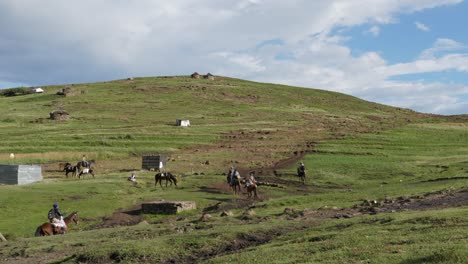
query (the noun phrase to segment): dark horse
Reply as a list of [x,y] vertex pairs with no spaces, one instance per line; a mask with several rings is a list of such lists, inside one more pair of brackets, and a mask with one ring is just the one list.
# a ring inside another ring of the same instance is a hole
[[60,234],[64,234],[68,229],[69,225],[73,222],[77,225],[79,221],[78,212],[75,211],[75,212],[64,218],[64,220],[66,227],[64,232],[62,232],[60,227],[54,227],[54,225],[50,223],[45,223],[40,226],[36,228],[35,236],[48,236]]
[[78,171],[81,171],[82,168],[91,168],[91,165],[95,164],[95,160],[91,160],[87,161],[79,161],[76,165]]
[[172,173],[168,172],[163,172],[161,173],[157,173],[155,176],[155,187],[159,181],[159,183],[162,189],[163,186],[162,185],[162,180],[165,179],[166,181],[166,188],[168,184],[169,181],[172,184],[170,185],[174,184],[177,188],[177,179]]
[[297,176],[299,177],[303,184],[305,184],[305,180],[306,176],[304,167],[301,166],[297,168]]
[[78,178],[80,179],[85,174],[91,174],[93,178],[95,177],[94,172],[95,171],[91,168],[83,168],[83,170],[78,174]]
[[72,173],[72,176],[76,176],[77,172],[77,167],[75,166],[73,166],[69,163],[68,162],[66,167],[64,167],[63,171],[65,171],[66,175],[67,179],[68,178],[68,174],[71,173]]
[[235,177],[233,181],[231,181],[231,178],[229,174],[228,174],[227,178],[227,182],[230,186],[232,190],[233,190],[235,194],[237,194],[241,192],[241,180],[240,176],[236,177]]

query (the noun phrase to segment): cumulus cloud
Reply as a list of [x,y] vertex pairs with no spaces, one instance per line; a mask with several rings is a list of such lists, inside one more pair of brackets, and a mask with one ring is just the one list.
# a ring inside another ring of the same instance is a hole
[[[423,52],[415,61],[391,65],[378,52],[368,51],[355,56],[345,43],[348,38],[333,31],[337,28],[364,25],[374,25],[367,31],[375,36],[381,34],[379,25],[396,22],[399,14],[416,12],[435,7],[460,3],[462,0],[412,0],[390,1],[386,0],[274,1],[251,0],[233,1],[198,0],[175,0],[169,1],[141,0],[136,4],[125,1],[103,0],[99,1],[85,0],[71,3],[60,0],[50,0],[47,5],[38,0],[3,0],[0,4],[0,83],[24,83],[33,85],[97,81],[137,76],[172,75],[189,74],[194,71],[207,72],[242,78],[340,91],[386,103],[391,96],[382,92],[390,90],[408,90],[425,84],[418,83],[389,81],[392,76],[453,69],[466,72],[466,55],[452,52],[461,50],[464,45],[453,40],[440,39],[430,48]],[[435,99],[431,109],[415,108],[426,111],[443,111]],[[405,104],[404,99],[395,101],[395,105],[401,106]],[[421,93],[420,101],[426,100]]]

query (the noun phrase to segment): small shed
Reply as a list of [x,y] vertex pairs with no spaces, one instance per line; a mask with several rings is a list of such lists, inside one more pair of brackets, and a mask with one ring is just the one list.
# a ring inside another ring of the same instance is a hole
[[176,119],[176,126],[189,127],[190,125],[190,120],[182,119]]
[[215,76],[210,73],[207,73],[207,74],[203,76],[204,79],[213,80],[215,79]]
[[69,119],[69,113],[63,110],[57,110],[50,112],[50,119],[55,120],[64,121]]
[[42,93],[45,91],[40,87],[35,87],[37,88],[33,88],[30,90],[34,93]]
[[195,71],[192,75],[191,73],[191,78],[195,79],[199,79],[200,78],[200,74],[196,72]]
[[147,170],[160,170],[165,167],[167,159],[167,157],[163,155],[157,154],[147,154],[142,156],[142,169]]
[[39,181],[42,181],[43,177],[42,176],[42,167],[39,165],[0,165],[0,184],[20,185],[27,184]]

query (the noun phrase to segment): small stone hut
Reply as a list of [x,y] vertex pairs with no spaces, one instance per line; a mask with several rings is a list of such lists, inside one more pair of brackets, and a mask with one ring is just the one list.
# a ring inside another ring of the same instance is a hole
[[202,77],[205,79],[211,80],[215,80],[215,76],[210,73],[208,73]]
[[192,210],[196,209],[196,203],[192,201],[152,201],[154,202],[150,202],[142,203],[142,212],[146,214],[176,214],[183,211]]
[[42,181],[43,177],[42,176],[42,167],[39,165],[0,165],[0,184],[4,184],[19,185],[27,184],[39,181]]
[[78,95],[83,93],[83,91],[75,90],[70,87],[63,87],[62,90],[56,93],[58,95],[65,96],[65,97]]
[[61,121],[68,120],[69,118],[69,113],[63,110],[56,110],[51,112],[50,113],[50,119],[55,120]]
[[191,74],[191,78],[196,79],[200,79],[200,74],[197,73],[197,72],[193,72],[195,73]]

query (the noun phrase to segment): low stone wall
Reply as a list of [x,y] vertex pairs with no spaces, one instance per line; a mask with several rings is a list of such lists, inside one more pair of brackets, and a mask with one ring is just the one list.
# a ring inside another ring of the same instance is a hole
[[196,203],[192,201],[154,201],[152,202],[147,202],[142,204],[142,211],[143,213],[154,214],[176,214],[179,212],[188,210],[192,210],[196,209]]
[[27,184],[43,180],[42,173],[42,169],[40,165],[0,165],[0,184],[14,184],[12,185],[19,184],[17,185]]

